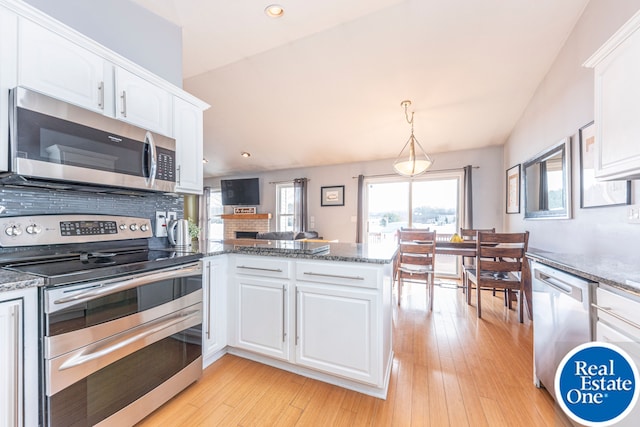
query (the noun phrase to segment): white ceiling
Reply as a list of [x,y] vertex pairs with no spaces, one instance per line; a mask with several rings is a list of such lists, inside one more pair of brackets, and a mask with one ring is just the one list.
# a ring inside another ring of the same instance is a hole
[[[415,116],[415,135],[429,154],[503,144],[577,21],[588,0],[303,0],[281,0],[286,15],[278,19],[267,18],[263,10],[272,0],[133,0],[139,4],[183,28],[183,60],[184,88],[213,106],[205,112],[205,176],[220,176],[269,170],[395,158],[411,133],[399,102],[410,98]],[[239,156],[243,150],[253,154],[248,160]]]

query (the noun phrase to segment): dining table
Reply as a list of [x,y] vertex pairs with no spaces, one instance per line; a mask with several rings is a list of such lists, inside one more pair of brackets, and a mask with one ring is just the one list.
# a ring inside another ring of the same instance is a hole
[[[436,246],[435,250],[437,255],[453,255],[463,257],[468,257],[475,258],[477,249],[475,241],[452,242],[450,241],[436,241]],[[532,319],[532,298],[531,275],[528,261],[523,264],[522,272],[525,276],[524,280],[525,306],[526,306],[529,319]]]

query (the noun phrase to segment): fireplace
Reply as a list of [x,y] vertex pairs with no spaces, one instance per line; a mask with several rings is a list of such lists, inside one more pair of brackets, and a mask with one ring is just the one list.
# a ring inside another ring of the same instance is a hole
[[242,238],[251,239],[255,239],[258,233],[258,231],[235,231],[235,235],[236,239],[244,239]]
[[227,240],[239,238],[237,233],[242,232],[248,232],[253,233],[250,238],[255,238],[255,233],[271,232],[270,227],[271,214],[266,213],[264,214],[225,214],[221,215],[224,226],[224,239]]

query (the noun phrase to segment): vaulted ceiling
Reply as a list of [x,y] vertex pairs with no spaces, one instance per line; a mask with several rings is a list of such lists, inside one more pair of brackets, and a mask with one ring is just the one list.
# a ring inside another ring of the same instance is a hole
[[[413,101],[409,111],[415,111],[415,136],[430,154],[503,144],[570,33],[589,0],[304,0],[281,0],[285,15],[275,20],[266,16],[263,9],[272,1],[240,0],[134,0],[135,2],[183,28],[183,64],[184,88],[212,105],[205,113],[205,176],[219,176],[288,168],[395,158],[411,133],[400,103],[406,99]],[[252,154],[248,159],[240,156],[243,150]]]

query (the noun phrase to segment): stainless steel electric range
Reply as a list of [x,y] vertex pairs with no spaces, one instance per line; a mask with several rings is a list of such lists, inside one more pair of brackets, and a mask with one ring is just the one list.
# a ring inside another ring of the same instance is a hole
[[37,215],[0,218],[0,258],[3,268],[44,277],[45,284],[39,292],[40,316],[41,423],[47,426],[96,425],[133,425],[201,376],[202,368],[202,271],[199,254],[176,252],[169,249],[149,249],[152,228],[149,219],[100,215]]

